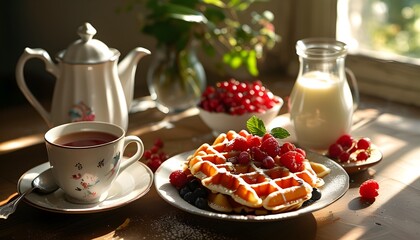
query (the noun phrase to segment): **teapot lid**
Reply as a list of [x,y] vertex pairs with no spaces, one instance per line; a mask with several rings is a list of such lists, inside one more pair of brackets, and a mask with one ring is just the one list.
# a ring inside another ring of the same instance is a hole
[[91,64],[103,62],[110,60],[111,57],[115,55],[116,49],[112,50],[106,45],[102,42],[96,39],[93,39],[93,37],[97,32],[95,28],[91,24],[86,22],[86,23],[78,28],[78,35],[81,37],[73,43],[65,50],[61,51],[58,55],[58,57],[67,63],[78,64]]

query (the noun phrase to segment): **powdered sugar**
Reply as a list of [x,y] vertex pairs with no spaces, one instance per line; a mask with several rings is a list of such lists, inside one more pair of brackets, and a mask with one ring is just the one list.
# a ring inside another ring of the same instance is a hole
[[165,215],[151,222],[151,227],[154,229],[155,233],[154,237],[160,239],[164,240],[179,239],[219,239],[217,240],[232,239],[212,231],[211,230],[209,225],[209,228],[205,228],[205,226],[198,226],[176,215]]

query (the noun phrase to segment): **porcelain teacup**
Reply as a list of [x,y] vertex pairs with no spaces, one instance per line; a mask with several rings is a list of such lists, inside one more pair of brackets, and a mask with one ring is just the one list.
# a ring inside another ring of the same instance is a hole
[[[77,122],[60,125],[49,130],[45,135],[45,141],[47,149],[48,157],[56,183],[63,190],[68,201],[74,203],[83,203],[88,204],[101,202],[107,198],[108,191],[119,173],[140,159],[144,152],[144,146],[140,138],[136,136],[126,136],[124,129],[117,125],[103,122],[87,121],[85,122]],[[131,143],[135,143],[137,148],[135,153],[131,157],[123,158],[125,149]]]

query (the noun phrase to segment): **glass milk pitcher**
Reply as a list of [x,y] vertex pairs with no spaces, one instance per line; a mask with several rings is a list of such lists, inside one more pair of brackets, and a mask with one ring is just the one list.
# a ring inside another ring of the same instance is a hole
[[[325,150],[342,135],[350,132],[352,124],[353,111],[357,108],[358,98],[358,90],[356,80],[350,70],[345,68],[345,58],[347,53],[347,49],[344,43],[331,39],[304,39],[297,42],[296,47],[297,55],[299,56],[300,66],[298,76],[290,96],[289,105],[291,122],[293,123],[296,135],[297,142],[300,146],[320,151]],[[353,84],[354,96],[353,96],[346,78],[346,72],[350,76]]]

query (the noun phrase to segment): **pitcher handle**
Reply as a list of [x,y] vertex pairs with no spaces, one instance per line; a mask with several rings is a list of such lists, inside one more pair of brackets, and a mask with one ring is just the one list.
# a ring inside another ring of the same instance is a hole
[[349,68],[345,68],[346,73],[350,76],[351,81],[353,89],[353,111],[356,111],[358,107],[360,98],[358,86],[355,75],[354,74]]
[[32,93],[28,87],[25,80],[24,75],[24,67],[27,61],[33,58],[37,58],[42,60],[45,64],[46,70],[56,77],[58,73],[58,69],[51,59],[49,55],[45,50],[37,48],[38,49],[25,48],[23,53],[19,59],[17,63],[16,70],[16,76],[17,84],[21,91],[31,104],[39,113],[44,120],[49,125],[47,126],[52,127],[51,114],[42,106],[38,100]]

